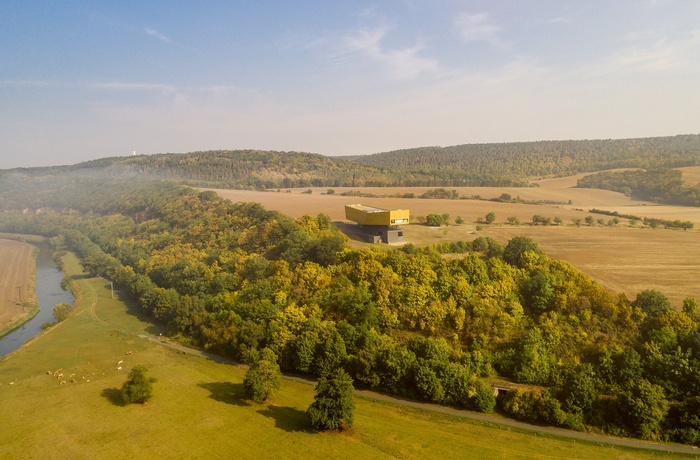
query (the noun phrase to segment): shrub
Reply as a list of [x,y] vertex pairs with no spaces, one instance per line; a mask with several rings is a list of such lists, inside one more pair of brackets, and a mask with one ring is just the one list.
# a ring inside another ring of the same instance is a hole
[[140,403],[142,404],[148,401],[152,396],[152,385],[155,381],[154,377],[149,379],[146,375],[147,368],[142,365],[136,365],[130,372],[125,383],[123,385],[121,391],[122,397],[125,403]]

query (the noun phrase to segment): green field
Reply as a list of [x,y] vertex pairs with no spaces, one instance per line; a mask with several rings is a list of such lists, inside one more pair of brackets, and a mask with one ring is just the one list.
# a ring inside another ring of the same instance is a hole
[[[354,429],[344,433],[316,433],[309,430],[305,411],[313,399],[313,388],[309,385],[285,379],[280,392],[267,404],[250,403],[242,398],[243,369],[191,355],[139,338],[137,334],[157,335],[158,328],[131,312],[129,305],[118,298],[112,299],[108,282],[102,279],[85,279],[75,274],[79,267],[75,258],[68,255],[65,269],[75,277],[76,305],[69,318],[0,362],[0,459],[61,458],[364,458],[460,458],[621,459],[672,458],[680,456],[575,441],[465,420],[451,416],[357,398]],[[122,405],[119,390],[130,368],[144,363],[157,381],[154,386],[154,398],[145,405]],[[61,368],[67,383],[47,374]]]

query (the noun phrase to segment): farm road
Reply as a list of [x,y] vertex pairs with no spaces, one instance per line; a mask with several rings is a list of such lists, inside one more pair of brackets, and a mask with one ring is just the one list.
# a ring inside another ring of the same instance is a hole
[[[401,406],[410,407],[503,426],[577,440],[595,443],[621,446],[633,448],[653,450],[670,453],[679,453],[695,455],[700,459],[700,453],[697,448],[678,445],[664,444],[621,438],[608,437],[572,431],[551,427],[539,426],[504,418],[408,400],[398,398],[365,390],[355,390],[356,396],[369,400],[385,402]],[[156,337],[140,334],[139,337],[180,351],[212,360],[217,362],[247,367],[232,360],[213,354],[194,349],[170,342],[163,341]],[[283,376],[287,379],[310,385],[315,385],[317,381],[293,376]]]

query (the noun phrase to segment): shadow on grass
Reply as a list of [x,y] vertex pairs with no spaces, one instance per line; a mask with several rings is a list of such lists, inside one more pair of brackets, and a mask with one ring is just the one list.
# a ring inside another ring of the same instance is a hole
[[75,274],[68,276],[67,276],[63,278],[69,281],[86,280],[87,280],[93,277],[91,275],[86,273],[81,273],[83,274]]
[[276,427],[291,433],[297,432],[316,433],[312,428],[306,412],[294,408],[269,405],[265,409],[257,411],[259,414],[274,419]]
[[122,396],[121,389],[117,388],[107,388],[102,391],[101,395],[108,400],[114,405],[122,407],[126,406]]
[[[145,327],[144,331],[153,336],[157,336],[166,332],[165,327],[157,322],[152,316],[145,312],[138,302],[137,302],[124,291],[116,286],[114,288],[114,298],[125,305],[127,309],[127,313],[135,317],[142,322],[150,324],[149,326]],[[107,281],[103,286],[103,287],[107,293],[107,297],[111,297],[111,291],[112,285]]]
[[204,389],[208,390],[210,393],[210,398],[217,401],[242,407],[247,407],[252,405],[246,401],[244,396],[243,385],[229,382],[211,382],[209,383],[200,383],[199,386]]

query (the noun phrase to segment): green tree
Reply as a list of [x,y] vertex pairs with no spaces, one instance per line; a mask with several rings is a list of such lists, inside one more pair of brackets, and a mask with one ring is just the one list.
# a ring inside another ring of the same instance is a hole
[[672,308],[668,299],[664,294],[657,290],[651,289],[647,289],[638,293],[635,299],[632,303],[633,306],[641,308],[642,311],[651,317],[657,317]]
[[443,216],[442,216],[438,214],[428,214],[426,218],[426,224],[429,226],[439,226],[443,225],[444,221]]
[[256,402],[263,402],[270,398],[271,395],[280,388],[280,377],[281,373],[276,356],[270,349],[266,348],[261,351],[259,356],[252,362],[244,378],[243,387],[246,397]]
[[321,431],[330,430],[342,430],[352,426],[354,419],[354,389],[352,379],[343,369],[339,368],[330,374],[320,378],[316,387],[316,393],[314,397],[314,401],[306,411],[314,428]]
[[455,224],[460,225],[464,224],[465,221],[464,220],[461,216],[457,216],[455,220]]
[[564,408],[570,412],[584,412],[589,411],[598,398],[597,383],[596,373],[590,364],[581,364],[574,367],[570,367],[565,370],[560,395],[559,395],[564,404]]
[[698,303],[695,299],[691,297],[688,297],[683,300],[683,308],[682,306],[683,312],[684,312],[689,315],[692,316],[696,314],[698,310]]
[[496,216],[494,212],[490,212],[486,214],[485,218],[485,222],[489,224],[493,223],[496,219]]
[[585,223],[589,226],[593,226],[595,222],[595,220],[593,216],[586,216],[584,220],[585,220]]
[[65,320],[68,316],[73,307],[69,304],[64,303],[60,303],[55,306],[53,310],[53,315],[55,319],[59,322]]
[[121,391],[122,397],[125,403],[129,404],[134,403],[139,403],[143,404],[149,400],[152,396],[152,384],[157,380],[147,377],[146,374],[147,368],[143,365],[137,365],[129,373],[126,381],[123,385]]
[[631,382],[627,391],[622,392],[618,397],[618,402],[621,416],[631,429],[634,434],[644,439],[656,439],[659,437],[662,423],[669,409],[669,405],[663,390],[660,386],[651,383],[644,379]]
[[519,225],[520,223],[520,219],[514,216],[511,216],[506,219],[506,220],[509,224],[514,225]]
[[510,264],[522,268],[524,262],[523,253],[530,251],[541,254],[537,244],[530,238],[522,236],[518,236],[510,239],[503,252],[503,259]]

